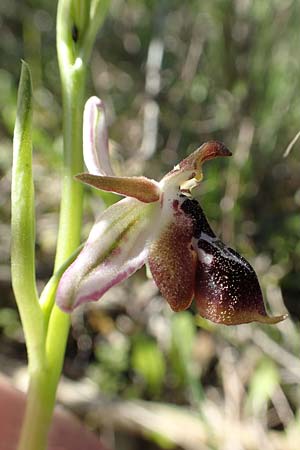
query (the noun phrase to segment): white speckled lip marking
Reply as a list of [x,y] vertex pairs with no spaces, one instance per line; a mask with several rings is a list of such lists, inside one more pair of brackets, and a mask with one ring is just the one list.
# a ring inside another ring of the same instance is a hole
[[204,264],[207,265],[211,265],[211,264],[213,260],[213,255],[207,253],[203,250],[202,249],[198,249],[198,253],[200,261]]
[[240,264],[246,268],[248,271],[249,269],[248,264],[239,257],[234,254],[217,238],[213,238],[205,233],[203,232],[202,231],[199,241],[203,240],[207,242],[212,246],[225,258],[231,260],[236,263]]

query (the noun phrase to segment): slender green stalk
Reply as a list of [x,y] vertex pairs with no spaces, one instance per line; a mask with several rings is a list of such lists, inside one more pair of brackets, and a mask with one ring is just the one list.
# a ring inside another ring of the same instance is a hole
[[[83,195],[83,186],[74,179],[74,175],[82,171],[82,124],[86,71],[88,62],[97,31],[107,13],[110,0],[97,0],[93,2],[94,8],[89,8],[90,22],[85,29],[81,28],[79,19],[77,15],[80,8],[72,8],[72,0],[60,0],[58,6],[57,33],[57,49],[62,83],[63,105],[64,115],[63,119],[64,139],[64,167],[62,196],[59,231],[55,264],[55,270],[59,268],[70,256],[78,246],[80,241]],[[62,312],[55,304],[50,315],[46,344],[46,356],[51,372],[51,379],[55,386],[58,382],[62,367],[70,320],[69,315]],[[71,42],[71,29],[76,25],[78,35],[76,41]],[[86,2],[82,12],[86,19],[86,8],[90,6],[90,2]]]
[[90,25],[87,29],[85,38],[83,41],[80,52],[85,60],[85,54],[89,56],[93,46],[97,31],[101,25],[107,14],[110,4],[110,0],[93,0],[91,3],[90,14],[91,16]]
[[[63,91],[63,98],[64,159],[62,197],[55,269],[59,268],[70,256],[78,246],[80,242],[83,190],[81,185],[73,179],[74,175],[82,171],[82,133],[81,129],[85,80],[85,70],[82,66],[77,69],[68,67],[69,74],[62,75]],[[46,339],[45,354],[46,364],[40,366],[38,372],[30,378],[30,383],[26,413],[19,446],[19,450],[46,450],[47,436],[55,404],[56,391],[63,364],[65,350],[70,324],[70,317],[54,305],[50,314]],[[68,86],[65,85],[68,79]]]
[[[32,151],[31,128],[32,104],[32,89],[30,72],[27,64],[23,62],[19,87],[16,123],[14,132],[12,190],[12,230],[11,261],[12,283],[22,322],[27,346],[29,371],[31,381],[29,389],[29,399],[23,427],[27,432],[22,434],[19,449],[38,449],[41,442],[40,437],[42,426],[37,429],[36,434],[32,432],[33,417],[40,416],[42,425],[42,408],[36,408],[36,395],[31,395],[31,393],[39,383],[40,374],[45,366],[45,327],[44,318],[38,300],[35,278],[35,255],[34,250],[35,240],[34,195],[32,172]],[[31,436],[35,436],[33,445],[29,446]],[[44,400],[39,404],[43,406]],[[40,388],[38,390],[40,398]]]
[[52,417],[52,410],[47,406],[52,400],[52,396],[53,388],[49,382],[49,379],[47,370],[41,367],[30,376],[30,381],[27,395],[27,399],[25,415],[22,426],[20,439],[18,446],[18,450],[45,450],[47,447],[47,439],[49,427]]
[[[83,195],[83,187],[74,179],[74,175],[82,171],[83,166],[82,153],[82,122],[86,73],[87,67],[72,49],[70,41],[73,24],[69,22],[71,15],[71,2],[61,0],[58,5],[57,28],[57,49],[62,85],[63,107],[63,122],[64,156],[62,195],[59,229],[55,265],[55,272],[65,262],[79,245],[81,232]],[[61,373],[71,317],[63,312],[54,304],[49,320],[46,344],[46,356],[50,372],[51,386],[53,390],[52,402],[47,407],[54,407],[56,387]]]
[[[14,244],[15,281],[14,286],[15,292],[21,296],[22,279],[27,288],[28,301],[23,299],[19,306],[26,336],[31,370],[28,397],[18,450],[45,450],[47,445],[47,437],[55,404],[56,391],[63,364],[65,350],[70,324],[70,316],[62,312],[54,303],[54,299],[58,282],[64,270],[75,256],[80,242],[83,199],[83,185],[74,180],[74,174],[82,172],[82,121],[85,93],[85,87],[87,64],[98,27],[107,13],[108,0],[59,0],[57,16],[57,50],[62,87],[63,107],[63,123],[64,161],[62,175],[62,195],[59,227],[54,274],[45,288],[38,303],[35,286],[34,269],[34,219],[24,224],[22,229],[29,233],[24,237],[18,228],[20,220],[15,210],[14,232],[16,237]],[[31,175],[31,141],[23,136],[23,140],[26,145],[28,164],[28,178],[27,185],[32,184]],[[17,204],[22,201],[22,193],[15,176],[16,182],[12,200]],[[22,120],[31,124],[29,119],[31,112],[31,89],[29,107],[24,109],[22,104],[18,110],[26,112],[22,115]],[[32,208],[32,187],[26,193],[27,208],[31,215]],[[28,250],[28,261],[18,258],[18,250],[21,248]],[[30,248],[24,247],[29,235]],[[16,147],[20,139],[17,132]],[[23,84],[28,84],[27,78]]]

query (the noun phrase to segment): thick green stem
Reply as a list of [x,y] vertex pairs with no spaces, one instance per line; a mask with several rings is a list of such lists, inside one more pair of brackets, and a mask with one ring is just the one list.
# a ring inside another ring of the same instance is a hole
[[[81,185],[73,179],[74,175],[82,171],[82,122],[85,76],[85,72],[82,67],[78,70],[70,70],[68,78],[68,87],[64,83],[63,94],[64,118],[64,167],[60,219],[55,268],[59,268],[70,256],[78,246],[80,242],[83,194]],[[36,372],[31,374],[26,412],[19,446],[19,450],[46,450],[47,436],[55,403],[56,391],[63,364],[65,350],[70,324],[70,317],[54,305],[49,318],[45,351],[45,364],[39,366]]]
[[[38,370],[31,372],[28,394],[28,399],[26,407],[26,412],[23,424],[21,437],[19,445],[19,449],[28,449],[45,448],[45,439],[48,433],[48,428],[51,421],[54,404],[56,388],[60,374],[60,366],[54,374],[53,369],[53,364],[55,368],[55,361],[47,360],[47,366],[53,370],[45,368],[41,365]],[[48,320],[53,307],[57,287],[60,279],[63,273],[76,257],[83,246],[79,246],[76,250],[66,262],[53,275],[45,287],[40,298],[40,303],[44,316],[45,329],[48,325]],[[61,331],[63,334],[63,339],[66,339],[66,332],[68,329],[68,322],[62,315],[63,321],[63,327],[53,333],[53,325],[50,329],[52,330],[51,337],[52,345],[56,345],[58,352],[61,348]],[[37,417],[40,419],[32,421],[32,417]]]
[[85,74],[83,68],[78,71],[70,72],[70,76],[68,80],[69,85],[63,89],[64,127],[64,163],[63,176],[62,197],[60,215],[60,219],[56,258],[55,263],[55,271],[59,268],[74,251],[78,247],[80,240],[82,213],[83,185],[74,179],[74,175],[82,171],[82,127],[83,99],[85,80]]
[[[64,121],[64,147],[65,151],[61,209],[55,268],[59,268],[70,256],[78,246],[80,241],[82,214],[82,186],[73,179],[74,175],[82,171],[82,132],[81,128],[83,107],[83,97],[85,82],[84,72],[81,67],[80,71],[71,71],[68,78],[69,86],[63,89]],[[32,377],[29,392],[28,412],[27,416],[40,419],[34,421],[36,425],[27,426],[29,436],[32,441],[32,446],[28,447],[28,440],[23,439],[25,446],[19,450],[39,450],[46,447],[47,432],[50,426],[53,409],[55,404],[56,390],[62,368],[70,323],[70,316],[64,313],[54,305],[49,319],[46,343],[46,360],[47,366],[40,371],[37,375]],[[40,448],[42,436],[45,444]]]
[[[81,65],[78,67],[72,67],[66,77],[65,71],[61,72],[63,89],[63,105],[64,115],[63,119],[64,137],[64,167],[60,219],[55,266],[56,271],[66,261],[78,246],[80,242],[82,217],[83,189],[78,182],[74,180],[74,175],[78,173],[82,170],[82,121],[84,101],[85,81],[85,68]],[[62,368],[70,323],[70,316],[64,313],[54,304],[49,320],[46,344],[46,358],[49,370],[49,376],[51,383],[52,396],[47,407],[54,408],[56,389],[58,383]]]
[[[58,51],[62,83],[63,107],[64,160],[62,182],[62,196],[55,268],[56,271],[70,256],[78,246],[80,242],[82,216],[83,188],[81,184],[74,180],[74,175],[82,171],[82,122],[85,86],[86,68],[78,58],[73,60],[70,53],[66,55],[67,44],[65,36],[60,39],[62,30],[71,32],[68,28],[68,24],[62,23],[66,18],[65,11],[58,7]],[[45,348],[45,363],[39,366],[35,372],[30,374],[30,381],[26,411],[18,450],[44,450],[47,446],[47,438],[55,403],[56,391],[62,368],[70,323],[70,317],[54,305],[49,318]],[[62,6],[67,2],[60,2]]]
[[[82,172],[83,165],[82,154],[82,123],[87,65],[96,32],[106,13],[109,2],[106,0],[96,1],[95,11],[90,9],[90,2],[85,0],[59,0],[57,18],[57,51],[62,85],[63,109],[64,160],[62,178],[62,196],[58,237],[54,274],[42,295],[40,304],[36,303],[37,310],[41,316],[39,320],[43,332],[40,337],[41,345],[41,357],[38,362],[30,372],[30,381],[24,421],[22,428],[18,450],[45,450],[47,446],[47,438],[54,408],[57,387],[62,369],[66,345],[70,324],[70,316],[62,312],[54,303],[54,298],[58,281],[61,274],[61,269],[67,262],[79,245],[81,232],[83,196],[83,185],[74,179],[74,175]],[[35,335],[33,341],[39,342]],[[98,3],[103,4],[101,9]]]
[[52,409],[48,407],[48,403],[51,401],[53,386],[51,390],[51,386],[47,371],[40,368],[40,369],[33,373],[30,373],[30,381],[27,396],[26,410],[22,426],[21,434],[18,446],[18,450],[45,450],[47,447],[47,438],[52,416]]

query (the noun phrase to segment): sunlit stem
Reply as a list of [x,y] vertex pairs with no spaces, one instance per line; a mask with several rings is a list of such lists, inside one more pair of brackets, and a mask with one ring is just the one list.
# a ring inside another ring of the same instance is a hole
[[[32,173],[32,146],[31,131],[32,101],[32,90],[30,72],[27,65],[23,62],[18,95],[18,102],[16,122],[14,133],[12,187],[12,224],[11,265],[12,281],[14,292],[21,318],[26,341],[30,382],[25,415],[18,449],[42,449],[45,441],[43,429],[43,409],[44,399],[41,394],[41,385],[39,378],[45,367],[45,325],[42,311],[38,302],[35,279],[35,257],[34,253],[35,237],[34,202],[34,195]],[[40,427],[35,429],[33,417],[40,417]],[[37,395],[41,399],[36,402]]]
[[[31,130],[31,85],[30,78],[25,80],[29,96],[21,96],[27,101],[26,112],[22,115],[23,125],[16,130],[15,148],[19,147],[21,137],[25,144],[21,148],[26,150],[25,169],[22,173],[24,161],[20,160],[14,165],[13,206],[22,203],[21,216],[18,207],[13,208],[12,227],[16,237],[13,243],[12,263],[14,267],[13,276],[14,288],[17,299],[21,298],[23,288],[27,291],[20,309],[24,329],[29,358],[30,377],[26,409],[19,443],[18,450],[46,450],[48,433],[52,419],[57,387],[62,368],[70,321],[70,317],[55,306],[54,299],[59,278],[72,259],[80,243],[83,197],[83,185],[74,180],[74,176],[82,171],[82,122],[87,66],[96,34],[107,12],[109,0],[59,0],[57,15],[57,50],[62,87],[63,107],[63,126],[64,160],[62,172],[62,195],[59,228],[54,273],[45,288],[38,303],[35,285],[34,248],[33,186],[31,172],[31,136],[21,135],[20,130]],[[25,199],[27,203],[24,207],[22,187],[18,181],[24,171],[27,185]]]
[[[86,74],[88,55],[84,54],[85,64],[79,54],[79,49],[74,41],[74,12],[72,5],[72,0],[59,0],[57,18],[57,49],[62,86],[63,108],[64,161],[62,175],[62,196],[55,268],[55,272],[62,266],[78,246],[80,242],[83,195],[83,186],[74,180],[74,175],[82,171],[82,121]],[[52,309],[54,290],[49,288],[49,298],[43,298],[44,303],[49,307],[44,310],[44,319],[40,322],[47,326],[47,336],[43,342],[44,360],[30,376],[27,406],[18,450],[45,450],[47,446],[47,438],[55,403],[56,391],[63,364],[65,349],[70,323],[69,315],[65,314],[54,305]]]
[[[35,279],[35,259],[34,250],[35,240],[34,195],[32,173],[32,151],[31,128],[32,104],[32,92],[30,72],[27,65],[23,62],[19,88],[17,113],[14,137],[12,185],[12,224],[11,265],[12,281],[14,292],[21,318],[26,341],[30,382],[25,415],[18,449],[23,450],[44,449],[46,433],[43,429],[44,419],[43,415],[44,411],[45,396],[47,391],[40,381],[45,368],[45,336],[46,332],[44,318],[38,300]],[[35,417],[39,417],[39,426],[35,427]]]

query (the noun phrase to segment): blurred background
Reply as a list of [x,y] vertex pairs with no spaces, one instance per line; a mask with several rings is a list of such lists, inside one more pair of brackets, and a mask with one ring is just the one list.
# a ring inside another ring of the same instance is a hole
[[[213,161],[204,166],[205,178],[195,195],[201,203],[214,230],[225,242],[245,256],[256,269],[270,313],[281,314],[288,311],[290,317],[278,326],[244,325],[233,327],[217,326],[199,317],[195,309],[173,314],[143,269],[125,283],[109,291],[101,301],[74,313],[61,386],[58,396],[60,402],[76,414],[112,448],[119,450],[160,449],[193,450],[298,450],[300,439],[300,334],[299,321],[300,213],[300,142],[296,143],[286,158],[282,156],[300,128],[300,3],[296,0],[188,0],[113,0],[109,15],[98,37],[91,61],[87,95],[99,95],[106,102],[110,134],[110,146],[116,172],[130,174],[144,174],[156,180],[207,139],[221,139],[233,152],[233,158]],[[57,234],[62,148],[60,87],[55,46],[55,25],[56,3],[50,0],[2,0],[0,4],[0,173],[1,177],[0,216],[0,358],[1,370],[11,376],[17,386],[23,386],[26,355],[23,335],[11,288],[9,261],[10,186],[12,155],[12,138],[21,57],[31,65],[34,88],[34,166],[37,226],[37,275],[40,290],[51,274]],[[83,239],[87,236],[94,218],[103,208],[117,200],[116,196],[87,190],[83,234]]]

